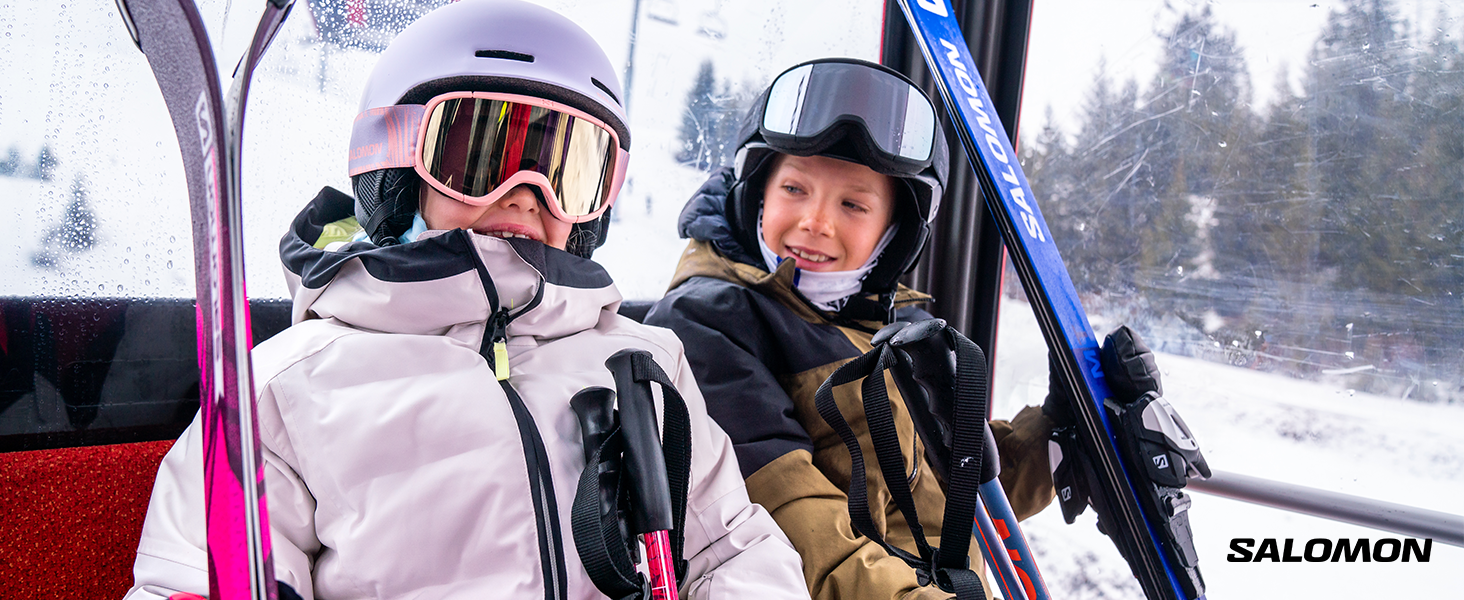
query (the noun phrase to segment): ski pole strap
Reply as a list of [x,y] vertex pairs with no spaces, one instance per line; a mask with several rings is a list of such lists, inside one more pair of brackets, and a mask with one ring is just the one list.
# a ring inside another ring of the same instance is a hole
[[[619,428],[610,431],[604,442],[589,457],[579,480],[571,514],[572,535],[581,561],[594,585],[608,597],[619,600],[650,598],[650,582],[636,571],[628,547],[628,542],[621,528],[617,511],[612,510],[607,513],[601,511],[601,480],[599,466],[604,457],[617,456],[623,451]],[[612,484],[617,503],[624,499],[625,489],[617,479]]]
[[[901,559],[912,567],[920,570],[925,566],[928,555],[916,556],[885,541],[876,528],[870,516],[863,456],[857,437],[842,415],[832,394],[833,388],[867,376],[874,371],[873,366],[878,359],[882,346],[844,364],[821,384],[815,395],[815,406],[821,416],[840,437],[851,455],[851,479],[848,492],[848,508],[852,527],[860,534],[879,544],[890,555]],[[923,544],[923,539],[917,542]]]
[[684,557],[685,514],[688,494],[691,463],[691,437],[689,412],[683,399],[665,372],[654,360],[649,352],[637,351],[632,356],[631,362],[633,379],[638,382],[651,382],[659,385],[663,393],[663,452],[671,495],[674,525],[671,531],[671,544],[675,559],[675,570],[678,580],[684,580],[689,563]]
[[[903,456],[883,375],[902,358],[885,342],[839,368],[821,385],[815,395],[815,405],[821,416],[839,435],[850,453],[852,466],[849,499],[851,526],[915,569],[921,586],[933,582],[944,591],[956,593],[958,599],[985,598],[981,581],[970,568],[968,554],[980,480],[986,429],[985,359],[978,346],[949,329],[955,340],[958,365],[953,446],[940,548],[932,548],[926,540],[904,469]],[[870,517],[864,463],[857,436],[842,415],[833,396],[833,388],[861,379],[864,414],[882,477],[892,498],[909,525],[919,556],[889,544],[880,535]]]
[[996,457],[985,457],[987,426],[986,360],[984,354],[976,344],[952,328],[946,329],[955,345],[957,364],[954,410],[954,432],[947,484],[945,511],[942,524],[941,539],[943,551],[937,557],[937,566],[943,569],[969,568],[969,547],[981,481],[983,459],[996,460]]
[[[625,505],[630,492],[623,464],[619,477],[601,478],[600,463],[619,459],[624,451],[624,434],[617,425],[587,460],[578,484],[571,514],[572,533],[580,559],[592,581],[603,594],[618,600],[647,600],[652,597],[651,582],[636,570],[630,549],[637,540],[621,526],[620,515],[613,510],[607,514],[601,510],[601,486],[612,486],[619,505]],[[637,350],[630,353],[629,367],[631,379],[638,383],[655,383],[661,385],[663,398],[662,447],[671,500],[673,526],[669,533],[677,581],[683,581],[689,564],[684,558],[685,513],[688,493],[691,459],[690,418],[684,400],[665,373],[647,351]]]

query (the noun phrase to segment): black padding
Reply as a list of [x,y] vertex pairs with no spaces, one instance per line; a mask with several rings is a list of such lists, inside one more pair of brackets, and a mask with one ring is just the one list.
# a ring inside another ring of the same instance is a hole
[[[193,299],[0,297],[0,326],[6,342],[0,346],[0,431],[0,452],[175,439],[191,420],[199,404],[199,379]],[[290,303],[282,298],[250,301],[252,334],[256,344],[284,330],[290,323]],[[65,419],[39,419],[39,415],[62,414]]]
[[653,300],[628,300],[622,302],[617,312],[621,315],[634,320],[639,323],[644,323],[646,315],[655,303]]

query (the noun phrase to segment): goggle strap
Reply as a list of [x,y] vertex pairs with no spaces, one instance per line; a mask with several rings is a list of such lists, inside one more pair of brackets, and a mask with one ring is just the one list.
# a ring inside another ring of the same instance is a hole
[[390,168],[413,168],[416,160],[418,138],[421,122],[425,114],[425,107],[421,105],[394,105],[370,109],[360,114],[353,123],[348,166],[350,175],[355,176],[367,172]]

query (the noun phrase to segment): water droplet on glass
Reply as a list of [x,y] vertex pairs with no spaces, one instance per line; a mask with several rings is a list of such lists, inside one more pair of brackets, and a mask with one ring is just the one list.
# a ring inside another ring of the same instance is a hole
[[1227,142],[1223,141],[1218,142],[1219,147],[1223,148],[1228,147],[1228,146]]
[[173,268],[173,263],[170,259],[166,264],[166,268],[171,269]]

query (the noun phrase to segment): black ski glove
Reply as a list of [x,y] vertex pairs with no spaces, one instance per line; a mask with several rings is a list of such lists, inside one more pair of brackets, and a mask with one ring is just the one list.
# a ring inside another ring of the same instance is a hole
[[[1162,397],[1163,393],[1158,367],[1152,352],[1132,329],[1123,324],[1107,336],[1100,350],[1100,361],[1104,374],[1104,379],[1115,399],[1121,403],[1127,403],[1151,391]],[[1071,402],[1069,398],[1071,393],[1057,375],[1059,369],[1049,354],[1049,391],[1042,408],[1045,415],[1060,427],[1073,424],[1075,417],[1070,411]]]
[[[1190,477],[1210,477],[1210,470],[1186,424],[1163,396],[1159,372],[1153,354],[1132,329],[1123,325],[1105,337],[1099,356],[1104,378],[1112,395],[1103,405],[1139,496],[1153,528],[1158,530],[1169,557],[1182,569],[1180,584],[1192,598],[1203,593],[1204,585],[1198,569],[1188,516],[1189,498],[1181,491]],[[1065,520],[1070,523],[1090,504],[1098,514],[1099,528],[1107,534],[1115,513],[1097,489],[1114,485],[1103,478],[1078,438],[1071,391],[1056,377],[1057,368],[1049,360],[1049,393],[1042,410],[1056,423],[1049,449],[1055,487]],[[1114,538],[1125,559],[1137,569],[1137,555]]]

